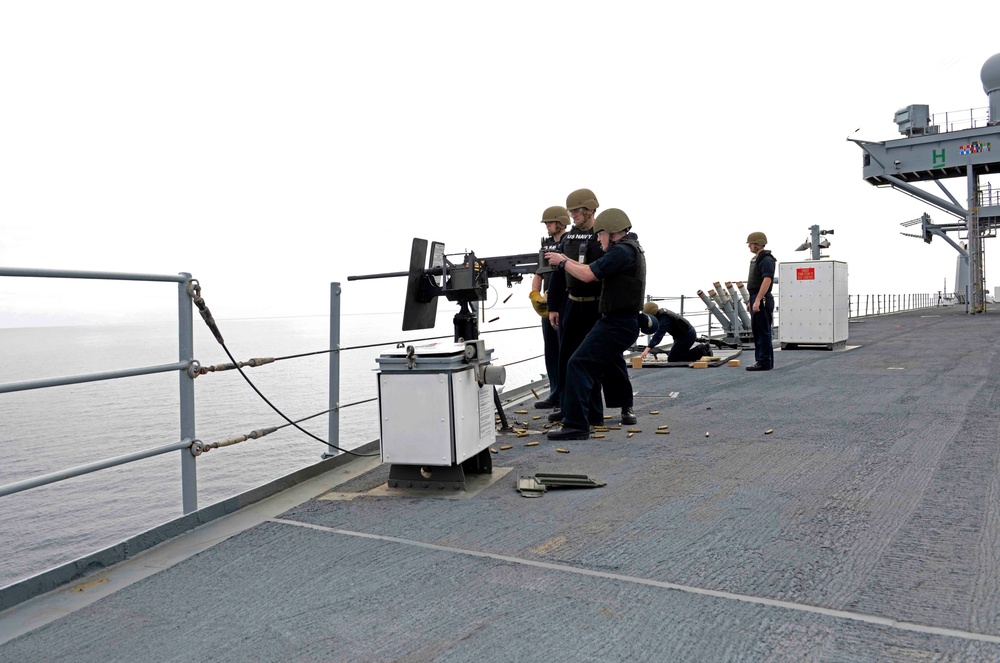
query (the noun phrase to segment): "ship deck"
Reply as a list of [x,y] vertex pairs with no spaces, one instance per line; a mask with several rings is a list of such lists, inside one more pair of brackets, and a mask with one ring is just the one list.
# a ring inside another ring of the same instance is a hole
[[[0,661],[553,661],[728,661],[1000,660],[1000,345],[1000,315],[969,316],[954,306],[867,319],[851,324],[848,348],[831,351],[802,349],[776,352],[776,371],[752,374],[736,367],[632,369],[639,423],[586,441],[550,443],[541,434],[497,439],[494,472],[456,495],[386,489],[387,466],[361,458],[72,584],[0,613]],[[607,483],[604,487],[552,489],[531,500],[516,491],[517,478],[540,472],[585,474]],[[540,423],[529,399],[508,409],[508,416],[538,432]]]

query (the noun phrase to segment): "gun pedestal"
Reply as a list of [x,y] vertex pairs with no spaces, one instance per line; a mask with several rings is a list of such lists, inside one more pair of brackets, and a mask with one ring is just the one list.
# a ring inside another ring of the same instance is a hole
[[391,463],[389,487],[431,490],[464,490],[466,473],[492,473],[492,459],[489,447],[496,439],[494,408],[501,418],[501,431],[510,431],[495,386],[505,383],[505,369],[490,365],[492,353],[478,337],[478,307],[472,302],[485,301],[490,277],[505,277],[509,285],[522,280],[522,274],[535,274],[539,261],[537,253],[480,259],[468,251],[458,260],[449,262],[442,243],[431,242],[429,264],[427,240],[413,239],[409,272],[348,277],[348,280],[404,276],[408,278],[402,330],[428,329],[435,326],[437,302],[440,295],[460,305],[454,317],[454,343],[437,344],[385,354],[378,358],[379,405],[382,460]]
[[378,380],[382,460],[391,464],[388,486],[436,490],[464,489],[466,473],[492,473],[492,460],[489,446],[496,440],[491,383],[504,378],[504,368],[489,365],[490,353],[480,340],[463,343],[440,343],[406,349],[380,356]]

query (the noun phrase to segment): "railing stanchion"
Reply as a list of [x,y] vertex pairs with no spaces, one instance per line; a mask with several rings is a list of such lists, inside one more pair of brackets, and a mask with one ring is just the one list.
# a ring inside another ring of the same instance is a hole
[[339,434],[339,409],[340,387],[339,379],[340,369],[341,332],[340,325],[340,303],[341,287],[339,282],[332,282],[330,300],[330,342],[329,365],[329,402],[328,437],[330,445],[322,455],[324,459],[340,455],[341,452],[333,448],[334,446],[340,447]]
[[[178,284],[178,361],[193,361],[194,357],[192,300],[188,289],[191,278],[191,274],[181,273],[186,279]],[[196,440],[195,414],[194,377],[188,370],[179,371],[180,440]],[[196,456],[187,448],[180,449],[181,459],[181,469],[183,513],[188,514],[198,509]]]

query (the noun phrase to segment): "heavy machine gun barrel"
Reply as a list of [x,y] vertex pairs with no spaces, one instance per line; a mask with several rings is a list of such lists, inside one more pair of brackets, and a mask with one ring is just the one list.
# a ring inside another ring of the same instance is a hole
[[[528,254],[508,255],[477,259],[478,263],[485,268],[488,277],[508,277],[539,273],[540,260],[538,254]],[[410,276],[410,271],[401,271],[360,275],[352,275],[347,277],[348,281],[403,277]],[[440,276],[446,273],[445,267],[432,267],[421,270],[424,276]],[[544,264],[541,271],[546,271]]]

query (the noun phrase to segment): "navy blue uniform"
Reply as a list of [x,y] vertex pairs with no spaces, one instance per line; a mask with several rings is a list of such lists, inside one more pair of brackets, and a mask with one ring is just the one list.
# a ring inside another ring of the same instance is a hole
[[[544,316],[541,323],[546,371],[549,381],[550,393],[546,400],[558,407],[561,402],[562,395],[559,366],[560,332],[550,324],[548,316]],[[543,283],[542,290],[547,293],[546,302],[549,311],[558,313],[562,319],[565,297],[565,283],[561,273],[557,272],[542,274]],[[541,251],[540,256],[549,251],[557,251],[562,243],[549,237],[543,237],[541,243]]]
[[673,340],[667,359],[671,362],[693,361],[712,354],[711,349],[703,344],[693,347],[697,340],[697,333],[694,327],[682,316],[672,311],[661,308],[656,313],[658,324],[657,331],[649,338],[648,347],[652,348],[658,345],[666,334],[670,334]]
[[[585,283],[560,270],[550,279],[550,297],[561,281],[563,285],[562,299],[556,298],[562,305],[559,322],[559,373],[562,386],[561,408],[565,409],[566,405],[568,366],[570,359],[583,342],[600,317],[598,308],[601,286],[599,282]],[[592,264],[602,258],[603,251],[593,230],[583,231],[574,228],[564,235],[560,244],[560,252],[582,264]],[[596,400],[590,405],[590,423],[603,423],[603,406],[600,396],[600,376],[598,376]],[[609,407],[613,405],[609,396]]]
[[758,312],[753,312],[753,305],[760,291],[763,279],[770,276],[773,286],[776,264],[776,260],[769,250],[761,250],[751,261],[747,284],[751,313],[751,327],[755,348],[755,362],[764,369],[773,369],[774,360],[773,341],[772,335],[774,303],[770,285],[765,294]]
[[601,401],[601,387],[602,381],[608,407],[632,407],[633,395],[623,353],[634,344],[639,334],[637,310],[641,305],[642,293],[635,302],[606,297],[615,282],[631,273],[641,264],[644,282],[644,258],[633,233],[620,242],[611,245],[603,256],[590,265],[592,272],[603,284],[600,305],[602,310],[592,328],[569,359],[565,375],[562,420],[565,427],[586,430],[590,423],[603,423],[603,409]]

